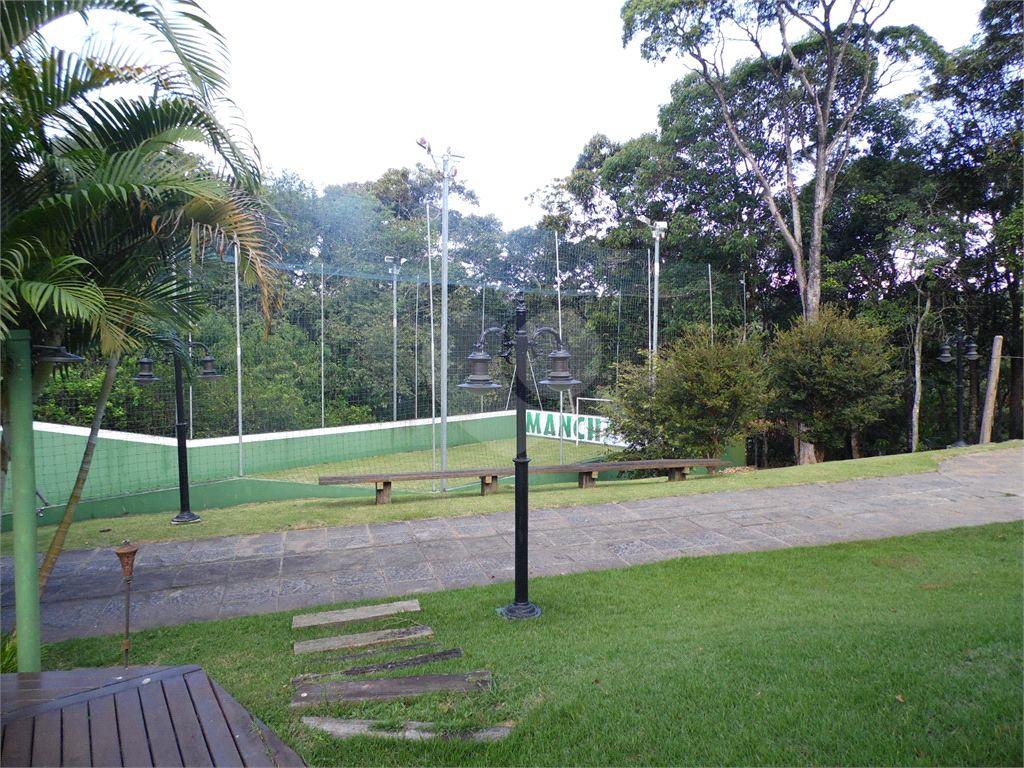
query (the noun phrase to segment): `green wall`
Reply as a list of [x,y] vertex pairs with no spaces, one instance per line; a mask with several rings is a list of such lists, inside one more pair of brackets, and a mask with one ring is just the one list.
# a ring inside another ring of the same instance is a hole
[[[76,520],[136,514],[177,512],[179,507],[176,445],[171,441],[147,442],[117,433],[101,432],[83,497],[76,513]],[[363,430],[329,433],[319,430],[286,437],[255,436],[244,442],[246,475],[325,463],[431,449],[430,423],[387,425]],[[373,489],[238,477],[238,441],[220,439],[189,441],[190,502],[194,511],[258,502],[298,498],[373,497]],[[40,525],[55,524],[61,518],[76,477],[87,438],[85,434],[71,434],[37,422],[35,432],[37,485],[50,504],[45,507],[40,499]],[[508,413],[448,421],[449,444],[453,446],[514,437],[515,418]],[[730,447],[724,458],[737,466],[745,465],[745,443]],[[575,481],[576,475],[534,475],[531,485]],[[7,493],[0,530],[10,531],[9,497]],[[615,481],[619,473],[601,472],[599,482]]]

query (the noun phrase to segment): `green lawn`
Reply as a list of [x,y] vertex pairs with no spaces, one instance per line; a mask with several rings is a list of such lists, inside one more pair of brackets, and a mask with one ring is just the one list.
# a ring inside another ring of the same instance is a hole
[[[444,494],[401,493],[402,484],[397,484],[392,505],[376,506],[372,496],[339,499],[319,498],[252,504],[202,511],[203,524],[188,526],[170,526],[168,514],[140,515],[77,521],[69,531],[64,549],[117,546],[126,538],[138,544],[165,541],[424,518],[507,511],[514,508],[513,485],[503,485],[498,493],[485,497],[480,496],[478,481]],[[942,460],[969,452],[1024,446],[1024,440],[982,446],[897,455],[733,474],[695,475],[683,483],[667,483],[662,477],[600,483],[597,488],[581,492],[574,482],[531,486],[530,507],[534,509],[729,490],[742,490],[839,481],[935,471]],[[39,548],[45,552],[56,527],[47,526],[39,528]],[[0,534],[0,553],[12,553],[12,533]],[[556,457],[541,455],[532,459],[540,463],[557,463],[557,444],[547,440]]]
[[[199,664],[314,765],[1022,765],[1022,524],[1007,523],[881,540],[767,552],[680,559],[624,569],[531,580],[531,598],[545,611],[541,618],[517,622],[501,619],[494,610],[512,599],[511,584],[418,596],[424,610],[413,618],[433,627],[443,647],[462,647],[466,658],[408,670],[405,674],[491,669],[496,685],[492,692],[470,695],[438,695],[389,703],[319,707],[306,714],[433,721],[451,729],[480,728],[514,720],[514,735],[497,743],[400,742],[363,738],[341,741],[308,730],[288,707],[293,675],[345,666],[310,663],[292,656],[291,641],[329,634],[331,630],[292,632],[289,612],[135,633],[131,660],[136,664]],[[121,657],[119,637],[72,640],[44,647],[44,669],[116,665]],[[411,623],[406,619],[352,627],[349,632]]]

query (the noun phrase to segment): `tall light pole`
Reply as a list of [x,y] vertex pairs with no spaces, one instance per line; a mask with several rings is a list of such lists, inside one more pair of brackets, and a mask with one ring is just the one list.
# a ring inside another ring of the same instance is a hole
[[[439,157],[433,154],[430,142],[421,137],[417,142],[428,154],[441,174],[443,179],[442,194],[442,253],[441,276],[441,327],[440,396],[441,418],[441,470],[447,470],[448,363],[448,236],[450,180],[455,175],[452,161],[465,158],[464,153],[454,150],[450,147]],[[446,480],[442,479],[441,486],[442,490],[446,490]]]
[[398,350],[397,292],[397,279],[400,267],[408,259],[385,255],[385,261],[390,265],[393,287],[393,421],[397,422],[398,404],[398,394],[397,390],[398,372],[397,356]]
[[515,472],[515,601],[501,610],[502,616],[512,619],[525,619],[541,615],[541,610],[528,599],[528,500],[529,486],[526,432],[526,404],[528,396],[526,378],[528,349],[541,334],[553,335],[557,347],[549,356],[553,368],[548,378],[540,383],[560,393],[580,384],[568,371],[569,352],[565,350],[561,336],[555,329],[548,327],[537,328],[531,339],[526,330],[526,310],[524,297],[520,295],[515,314],[515,334],[511,339],[507,328],[490,328],[483,331],[470,357],[471,372],[466,382],[458,387],[479,396],[504,388],[495,382],[487,370],[492,357],[483,350],[486,336],[495,333],[503,334],[503,350],[500,354],[508,363],[514,355],[515,361],[516,424],[517,454],[514,460]]
[[653,369],[658,353],[659,301],[660,255],[660,240],[664,238],[668,226],[667,222],[659,221],[653,221],[647,216],[638,216],[639,220],[649,228],[654,239],[655,249],[655,255],[653,271],[654,279],[653,291],[654,295],[653,302],[652,347],[652,383],[654,378]]
[[[183,390],[184,386],[182,361],[178,355],[173,355],[174,373],[177,451],[179,484],[179,514],[171,519],[171,525],[189,524],[201,522],[201,517],[190,510],[190,488],[188,472],[187,442],[188,422],[184,406]],[[213,368],[215,360],[207,346],[199,342],[187,342],[187,350],[191,355],[191,348],[201,348],[206,356],[200,359],[202,369],[197,378],[205,381],[222,378]],[[139,360],[140,371],[132,380],[141,384],[149,384],[159,380],[153,371],[155,360],[146,356]]]

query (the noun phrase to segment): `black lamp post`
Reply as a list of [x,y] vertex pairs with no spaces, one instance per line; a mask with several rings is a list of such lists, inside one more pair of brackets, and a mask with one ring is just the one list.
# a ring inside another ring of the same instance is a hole
[[[186,418],[184,403],[184,388],[182,362],[179,356],[173,355],[175,384],[176,431],[177,443],[180,507],[179,514],[171,519],[171,525],[189,524],[201,522],[201,517],[190,510],[187,448],[188,422]],[[189,355],[193,348],[200,348],[206,353],[199,361],[201,368],[198,378],[205,381],[221,378],[213,366],[215,359],[206,345],[199,342],[188,342]],[[148,384],[160,380],[153,372],[155,361],[147,355],[139,360],[140,371],[132,380],[142,384]]]
[[487,370],[492,357],[484,351],[484,338],[493,333],[503,333],[502,356],[508,363],[514,354],[515,360],[516,426],[517,454],[515,460],[515,601],[502,609],[501,614],[508,619],[525,619],[541,615],[541,610],[528,600],[528,462],[526,438],[526,407],[527,395],[526,374],[528,349],[542,333],[552,335],[556,342],[556,348],[549,356],[553,368],[547,379],[539,382],[556,391],[563,391],[580,384],[568,371],[569,352],[565,350],[561,336],[551,327],[537,328],[531,339],[526,332],[526,310],[524,296],[519,296],[515,315],[515,336],[510,338],[507,328],[489,328],[482,332],[473,353],[469,355],[471,372],[466,382],[458,387],[472,393],[483,394],[504,388],[494,382]]
[[[964,439],[964,391],[963,360],[974,361],[980,358],[975,341],[963,331],[962,327],[958,327],[955,334],[942,346],[940,355],[937,359],[945,364],[956,360],[957,366],[956,372],[957,378],[957,440],[951,447],[963,447],[967,445]],[[955,358],[950,351],[950,340],[956,344],[956,353]],[[964,344],[967,344],[966,354],[963,348]]]

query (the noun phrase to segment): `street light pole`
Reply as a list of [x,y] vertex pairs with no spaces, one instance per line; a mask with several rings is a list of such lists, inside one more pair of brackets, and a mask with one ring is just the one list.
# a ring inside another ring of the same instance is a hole
[[527,445],[526,436],[526,404],[528,396],[526,382],[528,337],[525,329],[526,317],[525,301],[521,299],[516,308],[515,319],[516,330],[514,340],[515,360],[516,428],[517,454],[514,460],[515,476],[515,593],[514,602],[502,609],[502,615],[508,618],[532,618],[541,614],[541,610],[529,601],[528,588],[528,502],[529,487]]
[[175,386],[177,456],[179,483],[180,510],[178,514],[170,520],[172,525],[188,524],[201,522],[201,517],[191,511],[190,502],[190,492],[188,470],[187,441],[188,421],[185,414],[183,395],[183,372],[180,358],[175,356],[173,361]]
[[668,225],[665,221],[653,221],[645,216],[638,216],[639,220],[647,225],[654,239],[655,249],[655,255],[653,271],[654,278],[653,291],[652,356],[651,362],[652,370],[652,384],[654,379],[654,367],[658,352],[659,308],[659,301],[660,291],[659,287],[660,277],[660,241],[665,235]]
[[[189,524],[201,522],[201,517],[191,511],[190,500],[190,488],[188,472],[187,439],[189,422],[186,416],[184,401],[184,379],[182,361],[178,355],[173,355],[174,374],[177,453],[179,484],[179,514],[171,519],[171,525]],[[212,368],[215,361],[206,345],[199,342],[188,342],[186,348],[190,355],[193,348],[202,348],[207,355],[200,360],[202,368],[199,378],[204,381],[223,377]],[[146,356],[139,360],[140,371],[132,380],[141,384],[148,384],[160,380],[153,372],[154,360]]]
[[463,390],[479,395],[503,389],[487,372],[491,357],[484,350],[484,340],[492,333],[504,333],[502,357],[508,362],[514,354],[515,361],[516,429],[517,454],[514,460],[515,476],[515,593],[514,602],[500,610],[501,615],[510,619],[525,619],[541,615],[541,610],[528,599],[528,575],[529,481],[526,428],[527,385],[526,381],[527,355],[530,345],[542,334],[550,334],[556,339],[556,349],[549,356],[553,367],[548,377],[540,383],[560,393],[580,384],[568,371],[569,353],[564,349],[561,335],[553,328],[545,327],[536,329],[531,340],[527,333],[525,297],[519,296],[515,314],[515,334],[510,340],[506,328],[490,328],[483,331],[476,345],[476,351],[470,355],[471,373],[466,382],[458,386]]
[[[441,470],[447,470],[448,369],[448,249],[450,180],[453,174],[452,160],[465,159],[464,154],[449,147],[440,158],[440,168],[438,164],[438,158],[433,154],[430,142],[421,137],[417,142],[431,157],[442,176],[442,235],[441,292],[441,343],[440,365],[441,451]],[[446,491],[446,479],[441,480],[441,489]]]
[[[956,360],[957,392],[957,441],[949,447],[966,447],[964,424],[964,405],[965,383],[963,373],[963,360],[973,361],[980,358],[976,343],[964,333],[962,327],[958,327],[953,338],[956,345],[956,352],[955,359],[950,353],[950,346],[948,342],[943,345],[938,361],[946,363]],[[965,343],[968,345],[966,353],[962,350]]]

